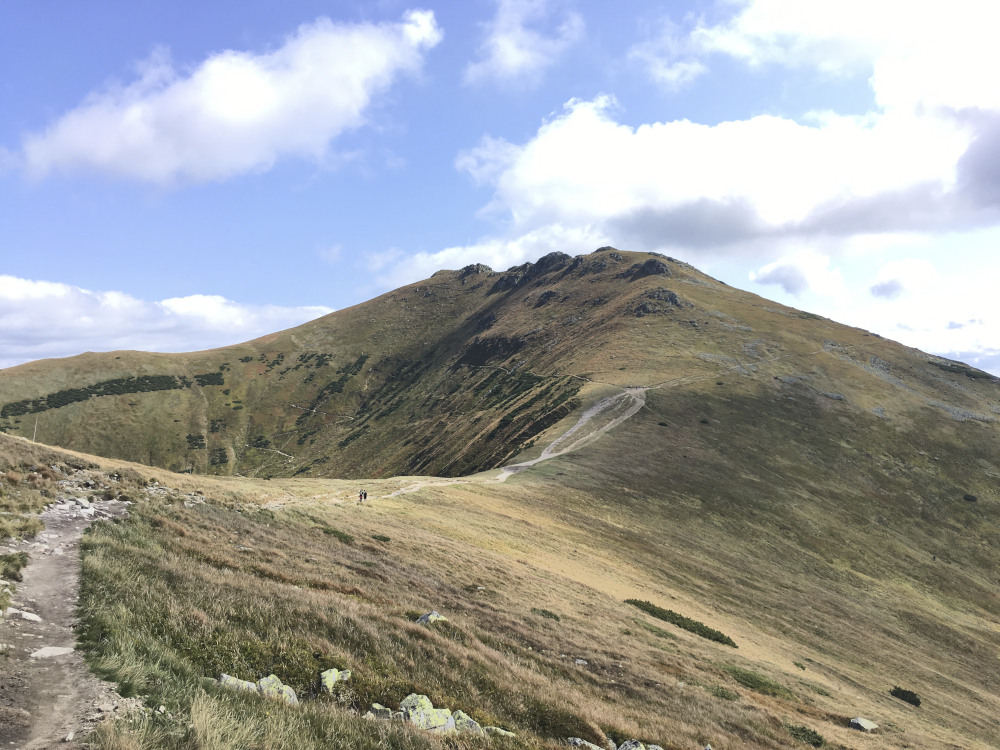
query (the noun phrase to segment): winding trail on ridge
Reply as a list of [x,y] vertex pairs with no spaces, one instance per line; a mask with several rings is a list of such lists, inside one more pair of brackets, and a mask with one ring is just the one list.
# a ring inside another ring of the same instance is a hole
[[645,404],[645,393],[649,387],[626,387],[619,393],[601,399],[583,413],[575,424],[549,444],[537,458],[502,467],[496,477],[488,479],[462,478],[451,480],[432,480],[420,481],[385,496],[391,497],[414,492],[429,486],[439,487],[466,484],[502,483],[508,478],[537,464],[580,449],[638,413]]

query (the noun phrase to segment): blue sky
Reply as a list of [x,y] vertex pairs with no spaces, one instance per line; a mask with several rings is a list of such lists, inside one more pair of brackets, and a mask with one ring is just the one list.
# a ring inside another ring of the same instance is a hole
[[582,254],[603,245],[671,253],[738,287],[1000,373],[1000,101],[997,3],[957,0],[944,6],[891,0],[732,0],[611,4],[584,0],[470,0],[446,2],[209,2],[4,3],[0,12],[0,364],[120,348],[185,351],[236,343],[348,306],[442,269],[481,261],[501,270],[553,250]]

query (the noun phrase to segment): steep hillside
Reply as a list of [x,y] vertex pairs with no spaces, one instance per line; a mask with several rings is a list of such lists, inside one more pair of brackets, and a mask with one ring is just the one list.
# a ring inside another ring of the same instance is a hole
[[[463,475],[502,465],[605,386],[670,386],[670,399],[741,398],[743,411],[781,418],[790,397],[811,404],[817,413],[837,412],[843,435],[888,418],[894,430],[919,430],[939,417],[953,430],[956,422],[979,424],[980,437],[994,436],[999,387],[988,375],[768,301],[724,285],[673,259],[606,248],[575,258],[559,252],[499,274],[481,265],[450,271],[304,325],[237,346],[183,355],[120,352],[35,362],[0,372],[0,429],[47,443],[185,472],[271,476],[377,477],[404,474]],[[781,441],[808,429],[796,423]]]

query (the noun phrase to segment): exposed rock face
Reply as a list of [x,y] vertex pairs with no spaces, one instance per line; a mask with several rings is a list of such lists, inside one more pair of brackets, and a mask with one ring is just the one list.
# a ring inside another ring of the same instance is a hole
[[627,278],[633,281],[649,276],[655,275],[668,277],[673,276],[667,264],[660,260],[655,258],[650,258],[644,262],[635,264],[631,266],[621,274],[621,278]]

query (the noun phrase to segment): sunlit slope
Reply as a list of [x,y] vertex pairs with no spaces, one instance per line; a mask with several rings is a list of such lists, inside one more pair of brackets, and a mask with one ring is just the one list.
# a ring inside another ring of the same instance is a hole
[[[884,415],[893,426],[938,417],[953,430],[957,419],[981,425],[983,436],[995,434],[998,387],[990,376],[728,287],[673,259],[607,249],[575,258],[558,252],[500,274],[480,265],[437,273],[431,278],[299,327],[233,347],[176,356],[122,352],[36,362],[0,372],[0,428],[52,444],[184,471],[265,477],[290,475],[352,477],[415,474],[461,475],[497,466],[529,447],[539,433],[562,421],[582,403],[580,389],[587,384],[650,386],[672,383],[674,391],[695,395],[722,378],[730,395],[781,386],[791,394],[822,398],[816,409],[837,409],[850,421]],[[771,438],[779,441],[825,439],[809,433],[808,423],[796,423]],[[763,400],[752,406],[770,409],[778,402]]]

